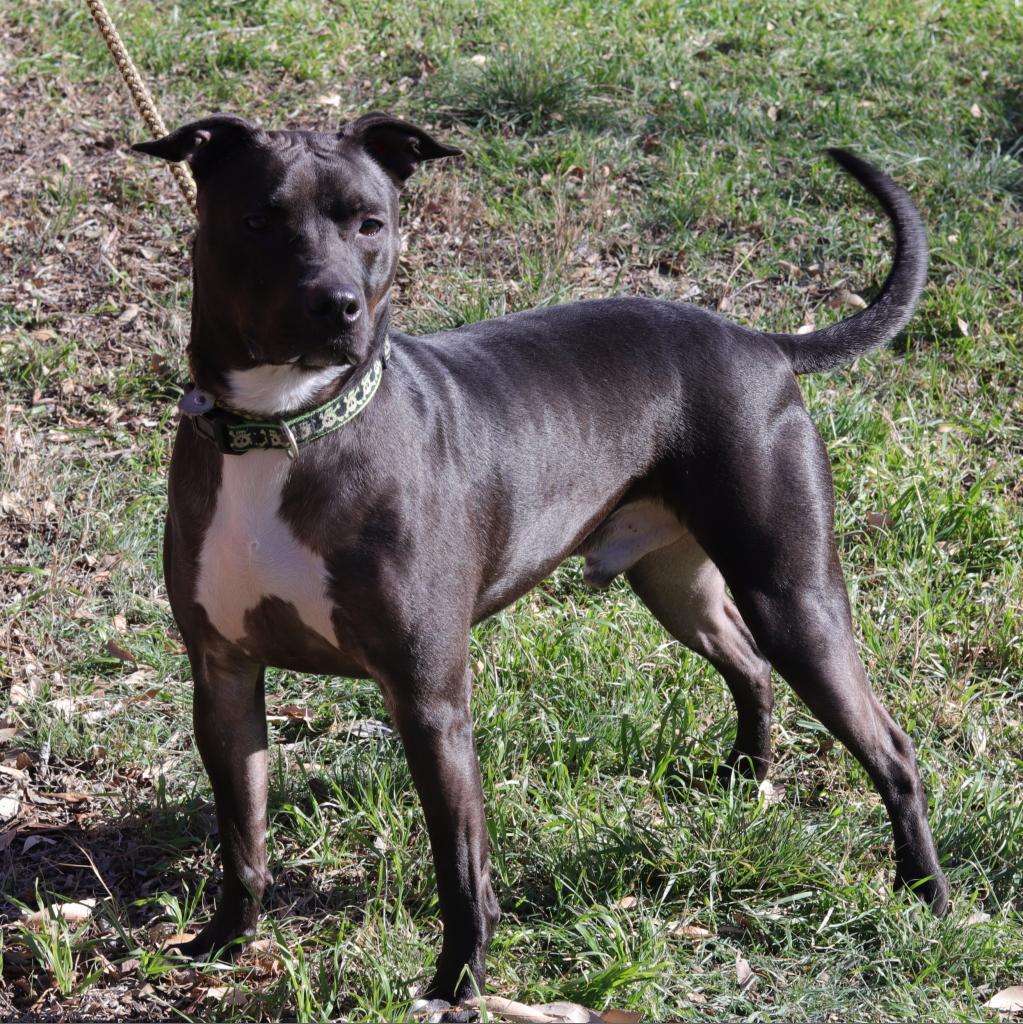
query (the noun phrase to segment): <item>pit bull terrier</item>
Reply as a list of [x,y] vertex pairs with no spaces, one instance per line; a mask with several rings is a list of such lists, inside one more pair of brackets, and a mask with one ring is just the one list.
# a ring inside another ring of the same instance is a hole
[[796,375],[836,368],[889,341],[909,320],[925,281],[928,248],[921,219],[906,191],[863,160],[841,149],[830,155],[879,201],[894,226],[895,260],[879,297],[852,318],[803,336],[756,332],[692,305],[627,296],[537,309],[418,338],[391,329],[389,292],[399,256],[398,192],[419,164],[459,153],[414,125],[374,112],[329,133],[263,129],[237,116],[213,115],[134,149],[170,161],[189,161],[199,188],[189,357],[194,388],[185,396],[170,468],[164,565],[170,601],[192,664],[196,739],[215,794],[224,878],[214,919],[181,951],[196,958],[253,934],[266,885],[267,736],[264,712],[265,667],[375,679],[400,735],[425,815],[435,863],[444,938],[427,997],[457,1002],[485,983],[485,954],[500,913],[490,879],[488,841],[471,715],[470,629],[529,591],[571,554],[584,556],[586,580],[604,586],[621,573],[671,635],[713,663],[735,698],[738,732],[724,766],[763,779],[771,761],[772,666],[862,764],[884,800],[893,828],[897,885],[910,886],[941,915],[949,889],[936,857],[912,743],[874,696],[856,651],[847,594],[833,536],[833,494],[827,451],[801,399]]

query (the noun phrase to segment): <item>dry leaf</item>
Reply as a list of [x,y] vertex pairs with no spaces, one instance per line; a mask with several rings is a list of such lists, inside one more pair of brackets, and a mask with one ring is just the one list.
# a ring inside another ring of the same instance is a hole
[[17,829],[13,828],[0,834],[0,852],[5,851],[14,841],[18,834]]
[[112,623],[115,630],[121,633],[126,632],[128,627],[125,615],[121,613],[117,613],[113,617]]
[[282,721],[293,720],[307,723],[311,723],[313,719],[311,712],[307,708],[297,705],[286,705],[286,706],[270,709],[267,715],[268,721]]
[[22,852],[26,853],[37,845],[56,845],[56,841],[50,838],[38,835],[32,835],[25,839]]
[[10,820],[17,816],[20,808],[20,802],[17,798],[11,797],[0,798],[0,820]]
[[973,911],[967,918],[965,922],[966,926],[986,923],[991,920],[991,915],[983,911]]
[[635,896],[625,896],[617,901],[617,905],[620,909],[624,909],[626,910],[635,908],[638,905],[639,901]]
[[704,927],[694,924],[682,924],[677,921],[668,926],[667,930],[669,934],[676,934],[697,941],[701,941],[716,938],[716,934],[712,931]]
[[59,917],[71,924],[82,924],[91,918],[96,901],[93,897],[79,902],[70,902],[53,905],[27,915],[24,922],[28,927],[37,930],[47,927],[49,923]]
[[321,105],[333,108],[340,108],[341,96],[337,93],[331,93],[329,94],[324,94],[317,97],[317,102]]
[[228,1007],[240,1007],[248,1000],[248,994],[239,986],[224,986],[212,987],[206,990],[205,999],[219,1002]]
[[606,1024],[639,1024],[643,1019],[643,1014],[633,1011],[628,1011],[613,1009],[604,1011],[599,1018]]
[[1010,1012],[1014,1013],[1023,1012],[1023,986],[1012,986],[998,992],[985,1003],[983,1007],[1005,1012]]
[[826,301],[826,305],[832,308],[850,307],[860,309],[866,308],[867,304],[863,298],[855,293],[843,288],[833,293]]
[[87,801],[91,799],[91,795],[83,793],[71,792],[56,792],[51,794],[54,799],[68,803],[78,804]]
[[195,934],[186,932],[184,933],[176,933],[166,938],[163,942],[163,948],[173,945],[183,944],[190,941],[195,938]]
[[30,676],[26,682],[16,682],[11,685],[9,693],[9,698],[11,705],[22,705],[27,703],[38,694],[40,687],[40,680],[34,676]]
[[973,103],[970,108],[969,111],[972,117],[979,119],[983,116],[983,111],[977,103]]
[[348,737],[358,739],[367,739],[387,737],[393,735],[393,729],[384,723],[374,719],[365,719],[352,722],[348,728],[347,733]]
[[131,324],[139,315],[141,311],[140,307],[135,304],[128,304],[115,320],[116,325],[125,326]]
[[106,650],[116,658],[128,662],[135,663],[136,659],[134,655],[123,647],[116,643],[113,639],[109,639],[106,643]]
[[795,333],[798,335],[803,335],[811,333],[815,330],[815,326],[812,324],[804,324],[797,328]]
[[735,963],[736,976],[740,991],[745,991],[752,987],[757,977],[750,964],[741,954],[737,953]]
[[957,317],[957,324],[961,333],[965,337],[970,337],[970,330],[969,323],[960,317]]
[[486,55],[482,54],[475,54],[470,58],[470,62],[478,66],[484,66],[487,62],[488,59]]
[[19,730],[17,726],[8,726],[6,727],[0,728],[0,743],[8,742],[16,736]]
[[886,512],[880,511],[874,511],[868,513],[866,517],[866,524],[869,530],[890,530],[896,526],[896,522],[893,517]]

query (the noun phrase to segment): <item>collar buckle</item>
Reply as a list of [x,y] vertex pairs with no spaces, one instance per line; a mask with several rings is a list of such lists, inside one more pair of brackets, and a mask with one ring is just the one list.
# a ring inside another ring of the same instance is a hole
[[278,421],[278,428],[284,436],[288,443],[288,447],[286,450],[289,460],[295,461],[299,456],[299,447],[295,436],[287,420],[281,417]]

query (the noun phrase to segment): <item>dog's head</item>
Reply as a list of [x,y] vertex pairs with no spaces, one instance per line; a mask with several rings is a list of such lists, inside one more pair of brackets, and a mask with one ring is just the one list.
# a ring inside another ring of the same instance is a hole
[[[199,224],[194,246],[196,297],[193,309],[202,331],[194,331],[190,355],[202,386],[231,401],[247,388],[231,386],[251,370],[276,366],[275,377],[285,376],[293,383],[334,379],[368,359],[388,315],[387,298],[399,255],[398,192],[420,162],[460,153],[415,126],[378,112],[347,123],[336,133],[263,130],[236,115],[216,115],[184,126],[160,139],[135,145],[132,149],[170,161],[188,161],[197,183]],[[246,411],[281,412],[250,407]]]

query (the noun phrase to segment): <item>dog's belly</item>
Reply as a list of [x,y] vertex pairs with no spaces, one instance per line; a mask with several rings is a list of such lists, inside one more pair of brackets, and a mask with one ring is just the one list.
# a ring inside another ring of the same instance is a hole
[[286,454],[278,451],[251,451],[239,456],[225,456],[214,516],[203,538],[195,600],[204,609],[213,627],[224,637],[263,661],[275,662],[266,656],[273,639],[267,636],[267,608],[286,609],[293,628],[295,615],[308,632],[336,649],[338,640],[331,619],[332,603],[328,595],[329,575],[323,559],[299,540],[279,514],[281,492],[291,467]]

